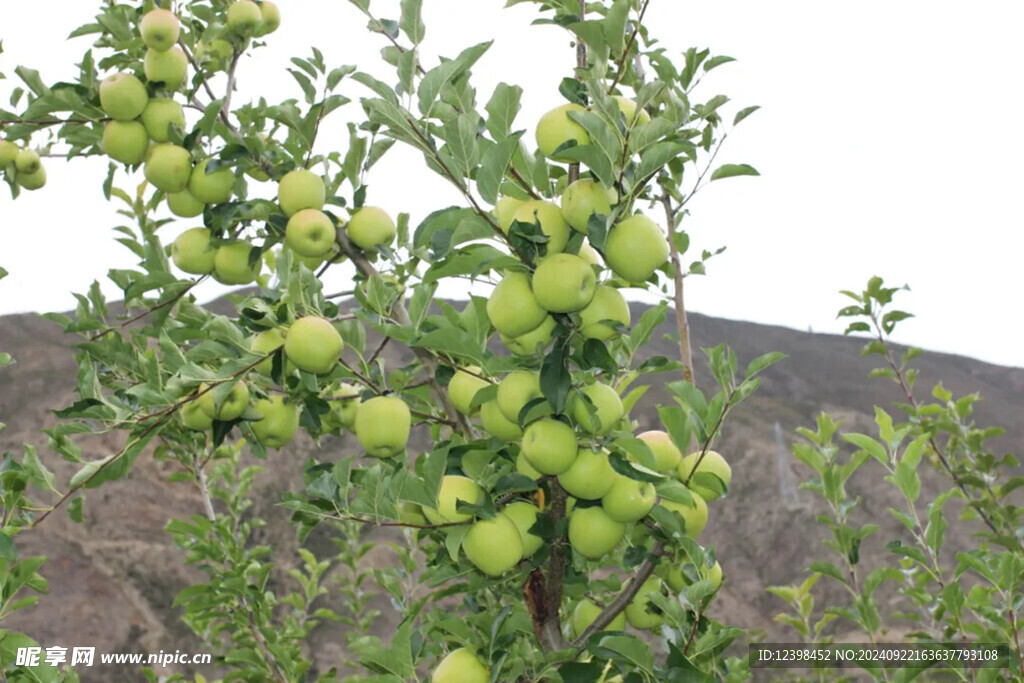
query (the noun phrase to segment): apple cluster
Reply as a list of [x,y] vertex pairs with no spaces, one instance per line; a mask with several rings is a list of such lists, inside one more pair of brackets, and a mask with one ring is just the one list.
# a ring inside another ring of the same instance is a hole
[[30,191],[42,188],[46,182],[46,173],[38,151],[21,147],[15,143],[7,140],[0,140],[0,172],[4,173],[20,187]]

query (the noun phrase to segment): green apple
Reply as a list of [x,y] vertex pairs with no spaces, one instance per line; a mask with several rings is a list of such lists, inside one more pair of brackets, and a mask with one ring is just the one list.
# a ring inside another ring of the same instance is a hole
[[204,159],[197,164],[191,172],[188,184],[188,190],[197,200],[209,204],[218,204],[230,201],[233,194],[235,182],[235,172],[229,167],[221,167],[209,172],[207,170],[210,159]]
[[524,201],[510,196],[504,196],[498,199],[493,211],[498,227],[503,233],[508,234],[509,228],[519,207],[524,203]]
[[237,0],[228,7],[227,16],[227,28],[240,36],[252,36],[260,25],[262,21],[262,14],[258,5],[250,0]]
[[650,601],[651,595],[662,591],[663,584],[660,578],[652,576],[643,583],[633,599],[624,611],[628,623],[635,628],[643,630],[656,629],[664,623],[664,616]]
[[303,209],[292,215],[287,222],[285,241],[287,246],[301,256],[321,259],[332,251],[336,237],[335,228],[329,217],[323,212],[317,209]]
[[518,207],[514,215],[514,221],[531,224],[539,226],[541,232],[549,238],[545,244],[547,256],[564,251],[570,235],[571,230],[562,215],[561,210],[557,205],[551,202],[542,200],[533,200],[525,202]]
[[645,442],[655,456],[655,464],[654,469],[659,472],[664,473],[677,470],[679,464],[682,458],[682,454],[672,441],[668,433],[658,430],[651,430],[638,435],[639,439]]
[[407,404],[398,396],[389,395],[374,397],[360,404],[354,418],[354,430],[358,440],[368,455],[380,458],[392,457],[405,451],[409,438],[411,426],[411,413]]
[[233,240],[219,246],[215,254],[213,276],[218,282],[228,285],[240,285],[252,283],[260,273],[263,263],[258,259],[250,265],[250,257],[253,247],[250,243],[244,240]]
[[507,273],[495,288],[487,302],[486,310],[491,323],[501,334],[514,338],[528,333],[538,328],[548,316],[547,312],[537,301],[532,290],[530,276],[525,273],[514,271]]
[[189,218],[198,216],[202,214],[205,208],[205,204],[196,199],[186,188],[180,192],[167,194],[167,206],[173,214],[180,217]]
[[408,501],[401,501],[398,505],[399,521],[406,525],[421,526],[428,526],[428,521],[424,515],[421,506],[415,503]]
[[457,475],[445,475],[442,480],[438,496],[438,507],[434,509],[424,507],[423,512],[432,524],[462,523],[473,518],[473,514],[457,511],[457,501],[461,500],[469,504],[478,504],[483,496],[483,490],[472,480],[466,477]]
[[346,233],[352,242],[364,250],[371,250],[381,246],[391,245],[397,234],[397,229],[389,214],[379,207],[364,207],[354,212],[346,227]]
[[515,471],[536,481],[537,480],[544,476],[544,475],[533,467],[520,451],[517,455],[515,461]]
[[589,304],[580,311],[580,324],[579,331],[586,338],[608,341],[616,337],[620,334],[613,325],[617,323],[628,327],[631,320],[629,306],[618,289],[605,285],[598,285]]
[[626,120],[627,126],[635,124],[642,125],[650,123],[651,119],[650,115],[646,110],[640,109],[638,113],[638,107],[636,101],[622,96],[614,96],[619,108]]
[[660,504],[667,509],[678,513],[684,518],[686,535],[694,539],[703,531],[708,521],[708,505],[699,493],[691,490],[692,504],[688,504],[665,500],[661,500]]
[[268,377],[272,374],[273,364],[273,358],[272,354],[283,346],[285,341],[284,336],[280,330],[276,328],[271,328],[260,332],[254,335],[250,343],[250,349],[253,353],[261,355],[267,355],[267,358],[254,367],[255,372]]
[[167,51],[176,43],[180,34],[180,24],[177,16],[171,11],[164,9],[155,9],[146,13],[140,22],[140,32],[144,43],[150,48],[160,51]]
[[331,392],[329,403],[331,408],[330,412],[324,419],[340,428],[352,430],[361,404],[360,392],[358,387],[343,382],[339,387]]
[[169,98],[151,98],[141,116],[141,120],[150,138],[157,142],[170,142],[170,127],[175,124],[183,130],[185,126],[185,120],[183,108],[179,103]]
[[317,174],[305,169],[297,169],[288,173],[280,180],[278,188],[278,202],[285,214],[289,217],[304,209],[322,209],[326,200],[326,191],[323,179]]
[[496,400],[490,400],[480,405],[480,416],[483,427],[490,435],[506,442],[516,441],[522,437],[523,433],[516,422],[508,420],[502,413]]
[[463,540],[462,547],[471,563],[487,576],[496,577],[501,576],[516,566],[523,557],[522,540],[518,529],[511,519],[499,512],[494,519],[477,521],[471,525]]
[[17,177],[17,182],[23,189],[31,191],[38,190],[44,186],[47,178],[45,168],[41,165],[34,173],[20,173]]
[[500,335],[501,342],[514,354],[518,356],[533,356],[543,352],[554,338],[554,332],[557,326],[557,321],[550,315],[546,315],[542,323],[535,329],[522,335],[516,336]]
[[249,404],[250,394],[248,387],[243,381],[238,380],[218,405],[215,403],[214,390],[208,391],[197,399],[203,412],[210,418],[223,421],[232,421],[242,416]]
[[179,269],[186,273],[198,275],[203,275],[211,273],[214,267],[217,248],[211,245],[211,234],[208,229],[197,227],[182,232],[174,241],[171,248],[171,256],[174,263]]
[[576,457],[570,468],[558,475],[559,482],[568,493],[578,498],[589,500],[601,499],[612,487],[616,480],[617,475],[610,463],[607,452],[603,451],[595,451],[588,448],[580,448]]
[[561,208],[563,216],[568,224],[577,231],[587,234],[589,221],[592,215],[609,216],[612,212],[612,204],[616,199],[614,190],[608,190],[595,180],[589,179],[580,179],[569,185],[561,196]]
[[186,403],[181,407],[181,416],[183,424],[190,430],[199,431],[204,431],[210,429],[214,420],[204,412],[198,400],[194,400]]
[[[585,598],[576,604],[570,619],[569,625],[572,638],[578,638],[595,620],[603,610],[591,600]],[[620,612],[604,630],[613,631],[624,631],[626,626],[626,618],[624,613]]]
[[260,5],[261,15],[261,21],[255,32],[255,36],[260,37],[274,32],[279,28],[281,20],[280,11],[276,4],[268,0],[264,0]]
[[146,158],[150,142],[149,137],[143,124],[137,121],[115,121],[111,120],[105,125],[101,145],[104,152],[115,161],[134,166],[142,163]]
[[450,380],[447,389],[448,397],[456,409],[461,413],[472,416],[479,412],[479,406],[471,410],[471,403],[477,392],[490,384],[487,380],[481,377],[482,370],[476,366],[470,366],[463,370],[458,370]]
[[544,397],[540,387],[539,373],[533,371],[519,370],[509,374],[499,382],[496,399],[498,407],[505,418],[513,423],[518,424],[519,415],[525,405],[535,399]]
[[0,140],[0,170],[2,170],[10,164],[14,162],[21,148],[17,144],[4,140]]
[[653,507],[657,499],[657,491],[652,483],[638,481],[617,473],[611,487],[601,500],[601,504],[608,516],[617,521],[625,523],[638,521],[648,514]]
[[[730,465],[718,452],[709,450],[701,459],[699,453],[692,453],[682,458],[678,466],[677,471],[680,480],[688,484],[691,489],[696,492],[707,502],[712,502],[720,496],[722,484],[726,490],[731,482],[732,473]],[[700,482],[706,475],[712,475],[722,482]]]
[[447,655],[440,663],[431,676],[430,683],[490,683],[490,671],[485,664],[471,651],[465,648],[460,648]]
[[593,266],[599,266],[603,271],[604,265],[600,253],[587,243],[581,244],[578,255]]
[[537,303],[550,313],[567,313],[581,310],[588,305],[593,298],[597,283],[593,267],[576,254],[558,253],[546,257],[537,266],[531,282],[531,286]]
[[669,246],[665,235],[656,223],[648,217],[638,214],[624,220],[613,227],[608,235],[604,252],[607,263],[615,275],[632,283],[645,282],[667,260],[669,253]]
[[502,508],[502,513],[514,523],[520,535],[522,546],[522,557],[528,557],[534,554],[544,543],[542,538],[529,532],[536,523],[540,510],[537,506],[529,502],[520,500],[511,503]]
[[233,57],[235,52],[234,47],[229,41],[222,38],[215,38],[208,42],[200,41],[197,43],[194,56],[197,62],[205,68],[212,71],[223,70],[229,63]]
[[39,153],[31,149],[21,149],[17,154],[14,161],[16,170],[20,173],[30,174],[34,173],[40,169],[42,165]]
[[101,107],[110,118],[120,121],[130,121],[139,117],[147,105],[149,97],[145,86],[140,80],[130,73],[120,73],[109,76],[99,84],[99,92]]
[[586,109],[578,104],[570,103],[558,107],[544,114],[538,122],[536,130],[536,142],[543,155],[557,161],[568,161],[562,154],[556,154],[557,149],[571,140],[578,145],[587,145],[591,142],[589,134],[581,125],[569,118],[568,112],[582,112]]
[[327,319],[316,316],[308,316],[297,319],[288,329],[285,339],[285,355],[300,370],[316,374],[327,374],[336,367],[344,347],[344,343],[339,332]]
[[521,451],[529,463],[540,472],[547,475],[558,475],[570,468],[577,456],[578,447],[576,435],[572,427],[560,421],[548,418],[543,418],[532,423],[526,427],[522,440]]
[[149,182],[159,189],[167,193],[177,193],[187,188],[192,170],[191,155],[187,149],[170,143],[160,143],[149,148],[144,167],[144,175]]
[[276,395],[266,399],[260,399],[255,402],[254,407],[264,418],[251,423],[251,428],[259,443],[265,447],[279,449],[291,442],[299,428],[299,413],[294,403],[286,402],[284,395]]
[[625,524],[614,520],[599,505],[585,508],[575,508],[569,516],[568,535],[570,544],[574,550],[584,557],[590,559],[600,559],[612,551],[625,536]]
[[188,60],[183,50],[176,46],[164,52],[157,51],[152,49],[148,50],[144,58],[143,67],[144,74],[147,80],[152,83],[162,83],[165,89],[174,91],[179,89],[186,79],[188,66]]
[[[678,593],[692,583],[682,567],[669,566],[664,572],[665,581],[672,590]],[[699,573],[700,578],[708,580],[712,583],[713,590],[718,590],[722,584],[723,576],[723,572],[720,564],[717,560],[710,569],[703,567]],[[690,572],[694,569],[693,565],[688,563]]]
[[[611,431],[624,416],[624,407],[618,394],[611,386],[599,382],[584,387],[576,394],[572,394],[570,398],[572,416],[581,429],[591,434],[604,435]],[[592,407],[596,411],[593,415],[589,412]]]

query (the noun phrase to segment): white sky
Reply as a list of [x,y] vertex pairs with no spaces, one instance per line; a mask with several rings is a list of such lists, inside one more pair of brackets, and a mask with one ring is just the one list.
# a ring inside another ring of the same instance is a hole
[[[701,87],[701,95],[729,94],[736,108],[757,103],[764,108],[737,129],[720,157],[720,162],[748,162],[762,171],[761,179],[736,179],[713,184],[693,201],[688,226],[694,249],[729,247],[709,264],[709,277],[689,280],[687,298],[692,309],[709,315],[840,333],[845,323],[833,317],[845,301],[838,289],[859,289],[873,274],[913,288],[899,302],[919,317],[904,323],[896,340],[1009,365],[1024,366],[1015,301],[1021,288],[1018,271],[1024,244],[1020,199],[1024,194],[1024,128],[1021,124],[1024,4],[991,0],[968,3],[917,0],[848,2],[735,0],[705,3],[652,0],[648,23],[674,55],[693,45],[740,59],[713,72]],[[12,274],[0,283],[0,313],[67,309],[74,305],[70,292],[83,291],[110,268],[133,268],[134,256],[112,240],[119,219],[100,193],[107,162],[47,160],[47,187],[13,201],[0,194],[0,264]],[[528,87],[516,127],[530,130],[541,113],[561,102],[556,85],[570,70],[573,56],[563,29],[531,26],[532,4],[501,10],[502,0],[426,0],[427,53],[453,55],[467,45],[492,38],[498,42],[473,70],[481,106],[500,80]],[[278,0],[284,22],[267,47],[241,62],[239,103],[259,94],[271,99],[302,95],[284,70],[290,55],[308,56],[310,44],[320,47],[331,66],[354,63],[392,82],[392,71],[377,58],[384,39],[367,33],[359,11],[342,0]],[[48,82],[71,78],[89,39],[64,40],[71,30],[92,17],[97,1],[53,0],[49,2],[0,2],[3,48],[0,67],[11,79],[0,84],[2,98],[15,83],[15,64],[38,68]],[[368,202],[411,214],[414,226],[431,210],[460,202],[454,191],[410,154],[394,152],[371,173]],[[345,113],[321,131],[318,150],[346,148]],[[397,17],[397,0],[373,0],[378,16]],[[348,270],[328,274],[327,290],[347,289]],[[191,224],[183,220],[164,228],[166,243]],[[212,282],[198,292],[206,300],[226,291]],[[352,82],[340,91],[354,98],[366,91]],[[107,294],[116,298],[117,289],[104,280]],[[459,296],[461,284],[442,294]]]

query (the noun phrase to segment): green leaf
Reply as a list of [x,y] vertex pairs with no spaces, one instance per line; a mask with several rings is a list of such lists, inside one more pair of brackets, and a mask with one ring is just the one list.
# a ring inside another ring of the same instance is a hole
[[724,164],[716,169],[712,174],[711,181],[739,176],[760,176],[759,172],[752,166],[745,164]]
[[417,94],[419,110],[423,116],[429,117],[434,104],[442,88],[453,80],[469,70],[489,48],[493,41],[488,41],[466,49],[455,59],[443,62],[426,73],[421,80]]
[[425,33],[425,26],[422,20],[422,0],[401,0],[401,18],[399,22],[399,26],[413,44],[417,45],[423,40]]
[[734,126],[742,121],[761,108],[759,105],[754,105],[742,109],[735,115],[733,123]]
[[483,156],[481,160],[480,168],[476,176],[477,187],[483,199],[491,204],[496,204],[501,184],[510,165],[514,154],[519,144],[521,133],[517,133],[503,139],[497,144],[491,146]]
[[564,411],[571,386],[571,376],[567,365],[568,355],[568,339],[558,340],[552,350],[543,360],[540,376],[541,391],[556,413],[560,414]]
[[501,140],[509,136],[514,121],[520,109],[520,102],[523,91],[520,86],[511,86],[505,83],[499,83],[486,106],[488,117],[486,124],[487,129],[495,141]]

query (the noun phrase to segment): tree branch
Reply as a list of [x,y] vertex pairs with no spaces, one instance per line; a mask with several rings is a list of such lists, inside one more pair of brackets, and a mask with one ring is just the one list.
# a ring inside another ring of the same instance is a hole
[[629,39],[617,64],[616,75],[608,89],[608,93],[611,94],[620,82],[624,74],[625,63],[631,50],[637,38],[640,27],[642,25],[650,0],[645,0],[641,8],[639,15]]
[[688,382],[693,383],[693,369],[692,350],[687,316],[684,298],[684,285],[681,260],[679,251],[675,241],[677,212],[672,206],[671,198],[665,193],[661,198],[666,217],[671,261],[674,272],[674,295],[681,361],[684,365],[683,370],[684,379]]

